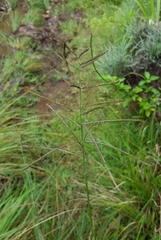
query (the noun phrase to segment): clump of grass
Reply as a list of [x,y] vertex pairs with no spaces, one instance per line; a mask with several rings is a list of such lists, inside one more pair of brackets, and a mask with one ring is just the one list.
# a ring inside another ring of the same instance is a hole
[[[51,129],[44,128],[36,116],[31,116],[32,112],[24,108],[14,107],[16,99],[11,99],[6,101],[1,102],[1,111],[0,109],[1,120],[0,124],[1,128],[1,132],[0,136],[1,142],[1,149],[0,153],[1,157],[0,169],[1,199],[1,215],[0,238],[3,239],[25,239],[33,237],[37,239],[46,236],[54,236],[55,233],[63,237],[62,231],[57,231],[57,227],[59,230],[59,224],[62,224],[62,219],[58,221],[63,214],[67,218],[66,213],[69,213],[73,211],[66,209],[70,206],[64,206],[65,194],[68,179],[71,174],[65,173],[64,169],[58,171],[56,175],[58,168],[56,164],[52,164],[52,160],[51,153],[54,152],[53,145],[53,141],[51,141]],[[40,161],[36,164],[34,168],[24,169],[34,158],[36,159],[41,155],[46,155],[45,162],[40,164]],[[59,191],[59,184],[64,193],[60,194]],[[50,149],[51,154],[46,154]],[[44,147],[45,142],[48,147]],[[56,121],[55,126],[58,125]],[[56,162],[58,163],[58,158]],[[43,226],[41,231],[41,226]]]
[[8,4],[9,4],[10,8],[13,10],[18,6],[18,2],[20,1],[17,0],[10,0]]
[[[160,217],[158,213],[160,208],[159,183],[160,181],[160,164],[154,160],[149,164],[150,156],[143,162],[136,163],[134,159],[124,157],[124,165],[122,169],[116,168],[110,168],[113,177],[112,179],[109,173],[109,167],[102,166],[102,171],[100,165],[95,168],[95,176],[97,175],[96,179],[92,179],[89,183],[91,195],[90,196],[92,206],[97,217],[95,217],[96,227],[96,238],[101,237],[111,239],[122,239],[126,238],[133,239],[140,239],[141,237],[148,238],[159,238],[160,234],[158,232],[160,224]],[[99,223],[101,227],[97,228],[97,219],[99,219]],[[83,187],[84,186],[76,181],[79,187]],[[159,171],[156,177],[156,169]]]
[[11,27],[13,33],[18,27],[19,27],[21,19],[20,14],[16,12],[12,12],[10,15]]

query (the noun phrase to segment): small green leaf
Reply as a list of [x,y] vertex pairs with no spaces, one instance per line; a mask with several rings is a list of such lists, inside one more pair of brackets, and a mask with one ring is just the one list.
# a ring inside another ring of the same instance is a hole
[[120,77],[119,82],[121,82],[121,83],[125,81],[125,78],[121,78]]
[[151,76],[150,79],[151,81],[155,81],[155,80],[159,79],[159,77],[154,75],[155,76]]
[[140,115],[141,114],[145,111],[144,110],[142,107],[139,111]]
[[150,83],[152,81],[149,79],[144,80],[147,82],[145,83]]
[[129,91],[131,88],[131,86],[123,84],[124,83],[122,83],[118,85],[120,90],[122,90],[126,92],[130,92]]
[[141,80],[138,85],[141,87],[142,86],[146,83],[145,80]]
[[101,78],[99,75],[97,78],[98,80],[102,80],[102,77],[104,81],[108,82],[111,81],[109,82],[116,81],[118,79],[117,76],[105,75],[101,75]]
[[133,95],[132,98],[133,101],[135,101],[137,97],[137,95]]
[[159,95],[160,94],[158,90],[154,88],[152,88],[151,91],[153,93],[156,95]]
[[148,110],[150,109],[150,104],[148,102],[143,104],[143,109],[147,111]]
[[145,93],[152,92],[150,91],[154,88],[151,86],[149,88],[148,86],[145,90]]
[[123,103],[123,107],[127,107],[129,104],[131,100],[131,99],[127,98]]
[[144,73],[145,78],[148,79],[150,78],[150,73],[146,71]]
[[150,110],[146,110],[145,113],[146,117],[149,117],[151,113]]
[[107,82],[111,81],[111,76],[109,75],[102,75],[102,77],[98,76],[98,79],[101,80],[102,80],[102,78]]
[[143,91],[143,89],[137,86],[137,88],[136,86],[133,90],[134,93],[138,93]]
[[137,100],[138,102],[142,102],[142,98],[140,97],[138,97]]

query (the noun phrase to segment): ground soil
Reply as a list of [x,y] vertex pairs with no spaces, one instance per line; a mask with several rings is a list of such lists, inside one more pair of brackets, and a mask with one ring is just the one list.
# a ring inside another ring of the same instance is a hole
[[[68,71],[64,72],[64,66],[62,58],[55,54],[50,55],[49,52],[62,52],[63,50],[62,46],[64,42],[67,43],[72,40],[70,39],[66,40],[66,36],[63,35],[59,27],[66,21],[71,18],[75,18],[77,22],[80,22],[83,16],[82,11],[76,10],[72,13],[64,12],[57,16],[52,16],[49,10],[44,14],[41,15],[44,20],[44,24],[41,28],[36,26],[32,23],[22,24],[13,32],[11,30],[10,17],[11,11],[4,16],[3,23],[0,28],[0,30],[7,32],[7,34],[12,34],[16,37],[20,37],[25,36],[31,37],[33,41],[37,42],[37,47],[43,51],[44,56],[43,61],[49,65],[49,69],[43,71],[49,72],[53,69],[62,74],[61,71],[62,67],[66,78],[68,78]],[[52,78],[49,74],[43,82],[41,89],[43,93],[39,94],[39,102],[35,104],[34,109],[44,118],[48,118],[50,114],[51,110],[47,105],[49,105],[56,110],[65,109],[68,102],[73,102],[73,98],[76,99],[75,95],[77,91],[73,91],[66,80],[65,82],[61,76],[59,81],[57,81],[57,74],[52,73]],[[11,51],[10,47],[5,44],[0,44],[0,58],[5,57],[6,54]],[[21,15],[26,13],[28,8],[27,5],[25,8],[21,6],[21,7],[14,10],[18,12],[20,16]],[[60,3],[58,5],[57,1],[53,1],[53,7],[58,7]]]

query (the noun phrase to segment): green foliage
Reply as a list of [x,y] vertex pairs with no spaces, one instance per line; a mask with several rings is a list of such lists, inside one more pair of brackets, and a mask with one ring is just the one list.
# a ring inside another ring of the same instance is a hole
[[114,45],[109,45],[107,49],[107,53],[103,56],[101,62],[100,67],[105,73],[105,70],[107,74],[120,76],[127,75],[131,72],[143,74],[147,69],[151,74],[155,74],[159,75],[160,73],[161,59],[160,61],[161,51],[161,43],[160,45],[161,38],[161,34],[160,27],[156,27],[156,26],[152,24],[150,25],[146,23],[141,23],[139,27],[135,23],[127,28],[125,36],[122,40],[120,44]]
[[[103,44],[107,44],[105,43],[109,41],[113,42],[117,39],[115,38],[116,34],[116,31],[118,31],[117,24],[117,15],[114,9],[109,7],[109,11],[102,14],[101,13],[101,17],[99,17],[95,16],[90,19],[91,20],[87,19],[86,22],[87,26],[88,25],[91,30],[93,34],[93,35],[98,34],[98,37],[100,37],[100,41],[104,41]],[[111,15],[113,12],[113,16],[111,18]],[[98,42],[94,43],[97,44],[97,43]]]
[[[135,21],[138,11],[136,4],[133,0],[129,0],[131,1],[122,1],[119,7],[108,3],[107,8],[102,10],[99,15],[95,14],[94,16],[89,17],[85,20],[86,24],[90,27],[91,30],[93,35],[97,34],[97,38],[100,38],[100,43],[101,41],[103,46],[109,42],[118,44],[123,37],[124,36],[126,27],[133,23]],[[93,40],[95,43],[94,39]]]
[[[118,1],[118,4],[124,0],[114,0],[110,1],[104,0],[92,0],[94,1],[88,0],[82,0],[81,2],[77,0],[69,0],[67,3],[62,5],[62,11],[66,10],[65,9],[70,12],[76,9],[78,9],[83,10],[87,12],[87,14],[89,14],[87,10],[92,9],[94,12],[96,5],[99,10],[99,7],[103,6],[107,6],[108,2],[110,2],[112,4],[117,4]],[[65,3],[65,0],[64,1]]]
[[[72,69],[69,84],[71,83],[73,88],[72,103],[68,106],[66,102],[61,104],[63,110],[54,110],[53,101],[44,96],[50,103],[48,114],[44,113],[41,117],[36,116],[34,108],[26,109],[33,95],[26,94],[17,98],[19,81],[34,85],[45,79],[41,73],[47,66],[43,64],[43,53],[36,52],[29,38],[10,38],[7,42],[14,50],[1,61],[1,86],[5,91],[0,93],[0,183],[1,189],[0,216],[1,220],[0,229],[0,239],[25,240],[29,239],[42,240],[98,239],[119,240],[128,239],[133,240],[160,239],[160,182],[161,178],[160,163],[160,139],[161,125],[155,123],[155,111],[160,100],[158,72],[154,73],[154,66],[152,69],[151,60],[159,64],[160,50],[153,49],[155,44],[151,47],[153,41],[152,36],[142,35],[141,28],[130,29],[128,22],[133,22],[133,17],[126,0],[126,9],[115,7],[106,14],[107,8],[107,1],[87,1],[69,0],[66,5],[55,4],[55,11],[71,11],[76,8],[82,9],[84,13],[95,30],[95,42],[98,50],[98,42],[100,47],[109,39],[117,46],[109,44],[109,55],[105,55],[106,61],[102,62],[105,84],[116,82],[116,87],[99,84],[90,66],[82,68],[82,58],[76,62],[77,49],[72,56],[74,60],[74,64],[67,59],[68,68]],[[87,29],[75,20],[71,20],[62,26],[63,31],[68,35],[72,33],[72,29],[79,32],[77,38],[72,34],[73,38],[71,45],[75,44],[80,54],[79,42],[83,50],[87,48],[89,38]],[[44,13],[50,1],[28,0],[29,11],[23,18],[24,22],[37,22],[40,26],[41,13]],[[137,102],[140,108],[140,113],[151,117],[147,120],[126,118],[128,114],[123,110],[121,101],[115,101],[119,98],[126,100]],[[140,47],[143,40],[152,41],[144,47],[144,51],[140,53]],[[137,77],[134,85],[129,79],[132,74]],[[115,33],[112,37],[105,32],[112,28]],[[12,83],[16,93],[9,94]],[[147,48],[153,50],[152,55],[147,55]],[[102,86],[106,91],[106,96],[102,95]],[[152,25],[155,29],[150,35],[157,33],[156,26]],[[97,17],[97,11],[104,14]],[[144,28],[144,34],[146,34],[148,25]],[[121,3],[116,0],[108,2]],[[143,57],[139,63],[139,59],[142,53]],[[2,39],[6,38],[6,34],[2,35]],[[103,35],[97,36],[97,31]],[[157,52],[157,60],[154,59]],[[122,39],[124,32],[126,36]],[[110,72],[110,77],[106,74]]]
[[156,109],[156,111],[159,109],[157,109],[160,104],[159,98],[160,96],[160,92],[152,85],[154,80],[155,81],[159,79],[159,77],[157,76],[150,76],[149,72],[145,72],[142,80],[139,81],[138,86],[137,86],[132,89],[128,84],[129,90],[128,88],[128,92],[126,88],[127,85],[123,85],[125,86],[125,90],[122,86],[122,89],[120,90],[124,90],[126,93],[127,94],[123,97],[126,97],[126,99],[124,103],[124,107],[128,105],[133,101],[137,103],[139,107],[139,112],[140,114],[145,113],[146,117],[149,117]]
[[101,70],[105,73],[105,72],[109,75],[111,75],[122,76],[127,73],[128,69],[130,69],[130,63],[131,57],[128,51],[130,48],[131,44],[129,40],[125,36],[120,44],[116,45],[109,44],[109,45],[107,49],[107,53],[104,54],[104,55],[99,62],[99,66]]
[[39,0],[41,1],[33,0],[34,1],[27,0],[29,7],[29,11],[27,11],[27,12],[23,17],[23,23],[27,23],[32,22],[37,26],[43,26],[43,20],[42,13],[43,15],[46,11],[49,6],[50,8],[49,0]]
[[19,27],[20,23],[20,14],[16,12],[13,11],[10,15],[11,23],[12,24],[11,28],[13,32]]
[[12,0],[8,1],[5,2],[8,2],[9,5],[12,10],[14,10],[18,5],[18,0]]
[[[11,84],[18,84],[25,83],[25,81],[30,82],[39,82],[42,77],[42,76],[38,78],[39,77],[34,75],[36,74],[40,76],[41,70],[47,66],[42,60],[41,62],[42,56],[40,55],[33,54],[35,55],[33,55],[29,53],[28,49],[27,49],[23,51],[17,51],[12,55],[14,55],[13,59],[9,56],[4,59],[3,62],[3,69],[1,73],[1,76],[3,80],[3,82],[9,81],[10,79]],[[21,42],[15,40],[15,41],[10,44],[15,47],[20,48],[24,45],[23,44],[22,40]],[[31,80],[28,80],[30,76]],[[25,43],[27,43],[26,40]]]
[[144,69],[147,70],[153,74],[159,74],[159,69],[161,65],[160,54],[161,56],[161,46],[160,42],[161,38],[160,27],[159,25],[158,27],[153,24],[142,23],[140,27],[136,27],[135,25],[128,29],[128,34],[132,37],[133,41],[131,52],[133,63],[134,61],[134,66],[132,66],[132,67],[136,73],[137,72]]
[[135,0],[135,1],[138,5],[143,14],[144,18],[147,20],[151,20],[155,21],[156,24],[158,24],[160,19],[160,14],[161,0],[150,0],[146,1],[142,0]]
[[[159,110],[159,102],[161,82],[159,77],[161,73],[160,67],[161,65],[161,40],[160,27],[153,24],[143,23],[138,27],[135,23],[127,28],[126,34],[122,41],[119,45],[110,45],[107,50],[107,52],[102,58],[99,64],[100,68],[104,74],[105,72],[112,76],[123,77],[119,82],[119,90],[126,92],[121,96],[125,99],[124,106],[130,105],[131,101],[135,101],[139,109],[139,114],[145,114],[148,118],[156,109]],[[144,79],[142,81],[140,77]]]
[[[157,227],[159,223],[158,221],[157,206],[153,204],[154,199],[159,201],[158,194],[160,176],[158,175],[155,179],[155,173],[152,169],[152,165],[150,164],[146,166],[147,161],[142,163],[138,160],[135,160],[130,159],[124,161],[125,165],[124,170],[120,170],[122,177],[121,179],[113,177],[116,182],[116,186],[115,191],[111,190],[107,190],[102,187],[101,190],[99,185],[90,184],[93,186],[92,191],[102,192],[102,194],[93,193],[92,201],[94,206],[98,204],[104,206],[104,210],[109,217],[106,223],[108,226],[108,230],[106,234],[107,239],[123,239],[127,238],[132,239],[145,239],[146,237],[150,237],[157,236],[157,234],[155,235],[155,227]],[[110,181],[109,175],[107,173],[99,178],[100,183]],[[157,187],[152,194],[149,187],[153,188],[152,186]],[[110,185],[107,189],[114,189]],[[112,172],[114,177],[117,172]],[[119,168],[115,170],[118,171],[119,176]],[[142,184],[143,181],[146,184]]]
[[31,0],[27,0],[28,4],[29,2],[30,10],[35,9],[37,9],[37,13],[44,13],[45,9],[46,11],[46,6],[48,3],[48,1],[46,0],[41,0],[39,1],[35,0],[29,1]]
[[[127,26],[131,25],[138,17],[138,7],[135,1],[131,0],[126,0],[122,2],[120,8],[118,10],[118,22],[120,26],[121,27],[123,32],[125,31]],[[117,37],[118,39],[118,34]]]
[[144,76],[139,75],[140,79],[138,85],[133,87],[126,81],[126,78],[117,78],[116,76],[110,77],[112,76],[103,76],[104,80],[108,82],[116,81],[118,79],[118,83],[114,84],[120,92],[119,91],[119,95],[123,100],[123,106],[126,107],[130,107],[131,103],[135,103],[136,109],[136,111],[138,111],[140,116],[144,115],[144,113],[146,117],[150,117],[154,111],[160,111],[160,92],[153,85],[153,83],[159,79],[159,77],[154,75],[151,76],[149,72],[144,72]]
[[23,22],[26,23],[32,22],[37,26],[43,26],[43,19],[41,15],[41,13],[40,15],[37,8],[31,8],[30,11],[29,11],[25,14],[23,18]]

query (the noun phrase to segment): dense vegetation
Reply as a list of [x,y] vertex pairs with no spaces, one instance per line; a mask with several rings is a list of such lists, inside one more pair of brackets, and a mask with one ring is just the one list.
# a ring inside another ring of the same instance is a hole
[[[76,240],[80,239],[103,240],[161,240],[161,203],[160,188],[161,176],[160,123],[161,111],[160,107],[161,73],[161,36],[160,9],[161,1],[145,0],[115,0],[111,1],[103,0],[74,0],[62,1],[36,0],[28,1],[9,0],[0,2],[1,17],[0,34],[0,164],[0,240],[8,239],[17,240],[47,240]],[[48,111],[38,108],[42,100],[46,101]],[[63,81],[66,85],[64,91],[58,94],[59,86]],[[54,98],[48,88],[53,89]]]

